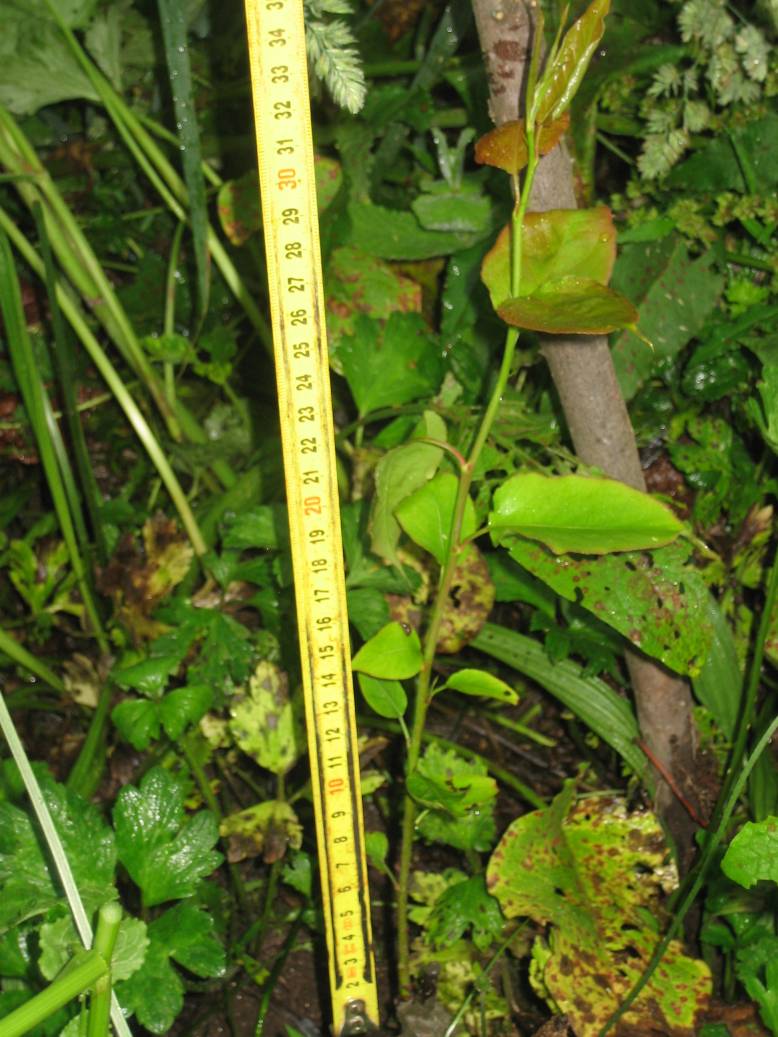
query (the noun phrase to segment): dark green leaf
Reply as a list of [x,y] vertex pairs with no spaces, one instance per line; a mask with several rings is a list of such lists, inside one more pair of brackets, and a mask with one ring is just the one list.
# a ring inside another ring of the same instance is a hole
[[434,946],[439,947],[451,946],[471,929],[473,942],[479,950],[486,950],[500,935],[504,921],[498,901],[487,892],[483,875],[479,875],[448,887],[436,901],[428,920],[428,932]]
[[505,323],[521,328],[553,334],[604,334],[618,329],[635,327],[638,317],[637,310],[626,298],[593,280],[575,277],[568,277],[562,280],[545,285],[543,291],[533,295],[507,299],[496,310]]
[[712,269],[714,255],[712,251],[692,261],[683,240],[673,236],[655,243],[625,245],[619,252],[612,280],[612,287],[634,301],[638,307],[638,322],[642,332],[652,343],[653,351],[647,349],[628,332],[616,337],[612,350],[614,364],[624,396],[630,400],[638,388],[663,359],[673,356],[699,332],[719,299],[723,286],[723,277]]
[[114,826],[119,859],[142,892],[144,905],[148,906],[193,895],[200,879],[210,874],[221,863],[222,857],[213,848],[218,838],[217,824],[210,813],[203,811],[186,820],[184,812],[182,788],[174,777],[159,766],[145,774],[138,788],[129,784],[120,791],[113,810]]
[[158,0],[162,36],[179,137],[184,177],[187,189],[197,275],[200,318],[206,314],[210,287],[210,256],[208,246],[208,216],[198,122],[189,56],[186,7],[177,0]]
[[115,706],[111,713],[112,721],[120,733],[135,749],[142,751],[148,748],[150,744],[159,738],[161,730],[160,705],[159,701],[151,701],[144,699],[127,699]]
[[164,654],[151,657],[112,673],[112,678],[120,687],[134,689],[153,699],[160,698],[172,674],[177,670],[181,663],[181,654]]
[[347,380],[360,415],[391,405],[401,405],[419,398],[435,395],[443,376],[443,362],[437,341],[420,315],[411,313],[392,313],[383,329],[376,321],[360,314],[355,321],[355,337],[343,336],[333,354]]
[[198,723],[212,705],[213,696],[210,688],[205,685],[189,685],[172,691],[165,695],[159,705],[160,718],[166,734],[172,740],[177,740],[188,727]]

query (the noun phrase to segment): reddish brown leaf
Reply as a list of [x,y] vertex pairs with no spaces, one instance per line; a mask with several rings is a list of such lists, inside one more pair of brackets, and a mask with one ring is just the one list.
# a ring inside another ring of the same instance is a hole
[[[528,154],[525,121],[521,119],[508,122],[484,135],[475,144],[475,160],[481,164],[487,164],[501,169],[510,174],[516,174],[528,164]],[[569,113],[565,112],[561,118],[540,126],[538,142],[540,155],[547,154],[555,147],[569,126]]]

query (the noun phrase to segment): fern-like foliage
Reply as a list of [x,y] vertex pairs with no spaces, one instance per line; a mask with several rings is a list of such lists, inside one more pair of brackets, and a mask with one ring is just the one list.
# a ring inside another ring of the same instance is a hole
[[366,93],[366,84],[354,36],[348,24],[340,18],[328,21],[328,16],[352,13],[351,0],[305,0],[306,26],[306,44],[311,70],[315,76],[325,84],[335,103],[353,113],[358,112],[363,106]]
[[[725,109],[736,104],[749,106],[762,98],[769,72],[770,45],[762,28],[733,15],[731,4],[724,0],[675,0],[679,2],[678,25],[681,37],[691,48],[694,63],[685,68],[665,64],[656,71],[641,108],[647,131],[638,165],[643,177],[650,180],[664,177],[688,149],[691,134],[700,133],[712,124],[715,109]],[[774,23],[778,20],[778,0],[763,0]]]

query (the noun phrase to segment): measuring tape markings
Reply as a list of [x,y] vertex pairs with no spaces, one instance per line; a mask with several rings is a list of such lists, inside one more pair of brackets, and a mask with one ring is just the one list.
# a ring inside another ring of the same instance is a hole
[[311,772],[331,984],[335,1034],[360,1033],[378,1018],[377,1009],[351,670],[325,324],[302,0],[246,0],[247,20],[270,301],[276,351],[276,369]]

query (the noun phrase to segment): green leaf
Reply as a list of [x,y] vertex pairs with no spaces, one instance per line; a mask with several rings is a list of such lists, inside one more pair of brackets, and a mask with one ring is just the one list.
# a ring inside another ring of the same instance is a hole
[[165,654],[144,659],[140,662],[117,671],[113,671],[112,678],[120,687],[134,689],[153,699],[160,699],[171,675],[180,667],[182,655],[178,654]]
[[407,697],[401,684],[396,680],[389,680],[372,677],[365,673],[358,673],[358,680],[361,692],[367,703],[374,712],[380,716],[391,719],[397,719],[404,716],[407,709]]
[[693,681],[695,696],[711,714],[726,736],[731,740],[734,735],[742,697],[743,680],[734,633],[713,595],[709,593],[704,607],[712,632],[710,647],[703,667]]
[[448,191],[420,194],[411,204],[411,208],[424,230],[465,233],[472,232],[477,233],[491,226],[492,204],[488,197],[472,191]]
[[452,690],[471,696],[492,699],[512,705],[518,702],[519,697],[516,691],[508,684],[489,672],[477,669],[462,669],[449,677],[439,691]]
[[375,493],[369,522],[372,551],[387,562],[400,566],[396,548],[402,531],[394,513],[396,508],[403,499],[435,475],[443,454],[442,447],[427,443],[413,442],[423,436],[446,442],[446,428],[442,418],[432,411],[427,411],[415,429],[412,440],[390,451],[379,461],[374,473]]
[[[533,950],[533,984],[566,1015],[577,1033],[597,1033],[645,968],[663,931],[658,919],[664,899],[663,886],[667,853],[663,833],[655,817],[646,811],[629,814],[619,797],[590,797],[575,803],[575,785],[570,781],[549,807],[520,817],[505,832],[487,867],[487,888],[498,899],[506,918],[528,917],[540,927],[552,927],[549,940],[537,936]],[[711,978],[706,964],[686,956],[677,940],[669,946],[661,965],[622,1023],[635,1033],[653,1028],[682,1037],[693,1037],[710,998]]]
[[605,29],[605,18],[610,8],[610,0],[593,0],[585,12],[568,30],[553,61],[544,71],[537,88],[536,96],[539,100],[535,121],[542,123],[559,118],[571,104]]
[[222,545],[224,549],[242,550],[247,549],[280,549],[288,546],[288,513],[285,505],[277,504],[268,504],[245,509],[238,514],[230,517],[222,534]]
[[556,553],[604,554],[609,552],[639,550],[663,546],[673,541],[683,531],[683,525],[667,507],[654,498],[615,480],[572,475],[547,477],[536,473],[520,473],[507,480],[495,491],[489,521],[493,542],[504,545],[515,534],[541,541]]
[[261,766],[279,775],[285,774],[299,758],[304,749],[304,735],[298,712],[290,697],[288,676],[274,664],[263,660],[257,666],[251,678],[246,692],[234,695],[231,700],[229,728],[238,746]]
[[718,303],[724,285],[723,276],[714,269],[715,251],[711,250],[693,261],[682,239],[673,236],[656,243],[626,245],[620,249],[614,270],[611,287],[634,301],[638,308],[638,323],[642,332],[652,343],[653,351],[649,350],[628,331],[616,336],[612,349],[613,360],[619,382],[626,399],[631,399],[639,387],[664,359],[674,356],[693,338],[700,333],[709,315]]
[[394,313],[422,313],[422,289],[420,285],[385,261],[349,246],[333,249],[326,266],[327,298],[327,329],[333,366],[341,374],[341,361],[338,355],[342,337],[356,336],[359,315],[384,322]]
[[[414,542],[433,555],[439,565],[443,565],[448,554],[458,483],[457,477],[451,473],[440,473],[413,493],[403,499],[395,509],[395,515],[406,533]],[[465,506],[462,523],[461,538],[467,538],[477,529],[474,505],[468,497]]]
[[127,699],[115,706],[111,713],[111,719],[119,732],[136,750],[143,751],[148,748],[150,744],[159,738],[161,730],[160,702],[142,699]]
[[[114,877],[116,858],[114,834],[94,806],[71,793],[51,778],[47,771],[35,765],[42,791],[70,864],[88,915],[107,901],[115,898]],[[0,803],[0,930],[13,927],[30,918],[39,917],[62,900],[59,884],[54,883],[37,824],[32,821],[28,813],[7,800]]]
[[778,937],[773,933],[764,933],[759,937],[737,949],[735,970],[748,995],[759,1005],[762,1019],[774,1035],[778,1030]]
[[[616,256],[616,234],[610,210],[605,205],[590,209],[558,210],[526,214],[522,232],[522,260],[520,296],[531,295],[542,291],[545,285],[569,277],[586,278],[607,286]],[[511,229],[510,223],[501,232],[493,246],[484,258],[480,275],[488,289],[495,309],[510,297],[511,271],[510,245]]]
[[412,313],[392,313],[382,330],[376,321],[360,314],[355,321],[355,335],[342,337],[334,351],[334,358],[342,369],[361,416],[382,407],[400,405],[435,394],[443,377],[443,361],[437,341],[420,315]]
[[119,791],[113,811],[114,827],[119,858],[134,882],[141,889],[144,905],[150,907],[168,900],[183,898],[194,894],[200,879],[212,873],[223,858],[213,848],[218,838],[217,825],[211,814],[203,811],[185,820],[182,789],[176,779],[161,767],[155,767],[144,776],[139,787],[128,785]]
[[478,875],[448,887],[436,901],[428,918],[427,931],[434,947],[449,947],[471,930],[473,942],[479,950],[484,951],[500,936],[504,922],[498,901],[487,891],[484,876]]
[[576,277],[567,278],[546,284],[541,292],[532,295],[506,299],[497,309],[497,313],[506,323],[520,328],[554,334],[603,334],[623,328],[635,329],[639,313],[626,298],[593,280]]
[[398,622],[390,622],[372,638],[363,645],[354,657],[352,663],[354,670],[376,677],[392,680],[401,680],[413,677],[420,671],[423,660],[419,638],[415,630],[405,627]]
[[778,817],[768,817],[758,822],[746,822],[732,840],[722,860],[722,870],[731,879],[748,890],[758,881],[769,881],[778,884]]
[[494,807],[497,793],[496,781],[488,776],[485,762],[464,759],[452,750],[444,750],[433,744],[427,748],[416,769],[407,779],[408,792],[427,810],[417,820],[417,829],[425,839],[450,845],[457,849],[484,852],[490,848],[495,837]]
[[164,696],[159,706],[160,719],[165,732],[171,740],[177,740],[189,726],[196,724],[212,706],[213,696],[211,689],[205,685],[189,685],[172,691]]
[[370,864],[379,870],[383,870],[386,866],[386,859],[389,847],[388,839],[385,833],[380,831],[373,831],[365,833],[365,849]]
[[[98,100],[91,82],[70,50],[65,39],[42,0],[25,0],[19,3],[3,4],[0,38],[0,103],[16,115],[31,115],[41,108],[64,100],[79,99]],[[71,28],[85,28],[98,6],[93,0],[83,2],[58,2],[54,4],[62,18]]]
[[421,260],[450,254],[465,249],[488,234],[491,228],[487,226],[478,232],[424,230],[412,212],[386,208],[370,203],[352,202],[347,209],[351,223],[350,244],[368,254],[389,260]]
[[517,539],[508,549],[511,557],[567,600],[576,602],[593,613],[599,619],[617,630],[645,653],[661,660],[665,665],[679,673],[693,676],[698,673],[706,658],[711,637],[711,627],[705,606],[708,590],[700,574],[686,563],[690,550],[688,545],[680,543],[656,550],[651,556],[635,553],[612,554],[596,557],[556,556],[540,545]]
[[[66,965],[72,956],[82,945],[71,916],[67,914],[40,927],[40,945],[41,953],[38,964],[44,978],[52,981]],[[116,983],[128,978],[142,966],[148,945],[147,926],[142,920],[125,915],[121,920],[111,962],[112,981]]]
[[366,640],[373,636],[384,626],[389,622],[391,618],[388,604],[385,595],[375,588],[371,587],[362,587],[347,590],[347,600],[349,619],[356,628],[362,638]]

